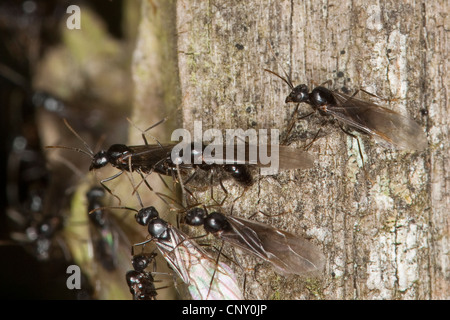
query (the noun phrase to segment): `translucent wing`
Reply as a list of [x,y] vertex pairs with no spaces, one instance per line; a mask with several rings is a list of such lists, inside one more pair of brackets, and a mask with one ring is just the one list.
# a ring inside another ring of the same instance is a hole
[[[282,170],[297,169],[306,169],[312,167],[315,159],[314,156],[304,151],[285,146],[277,145],[266,145],[264,150],[260,149],[260,146],[247,144],[235,145],[231,147],[226,145],[201,145],[202,150],[196,150],[193,144],[189,144],[190,152],[188,159],[190,161],[179,165],[179,169],[188,169],[193,167],[193,164],[215,164],[219,165],[224,164],[254,165],[260,167],[266,167],[271,166],[274,162],[278,163],[278,168]],[[155,169],[155,165],[165,160],[171,159],[171,153],[175,144],[162,145],[164,146],[154,145],[128,146],[132,153],[129,157],[123,157],[123,164],[124,168],[129,165],[127,161],[131,160],[131,167],[134,169],[139,169],[143,172],[149,172]],[[171,161],[167,164],[174,167],[173,161]]]
[[143,172],[149,172],[155,169],[155,166],[162,161],[167,160],[165,159],[170,158],[171,152],[175,144],[170,144],[161,146],[156,144],[152,145],[144,145],[128,146],[129,149],[132,150],[132,154],[128,157],[124,157],[123,161],[124,167],[129,165],[128,161],[131,160],[131,166],[133,170],[138,169]]
[[284,275],[295,274],[299,275],[312,272],[321,271],[324,265],[325,259],[319,248],[307,240],[301,237],[293,235],[265,224],[236,217],[231,216],[227,216],[228,221],[232,229],[219,232],[217,236],[222,239],[231,243],[247,251],[272,264],[279,273]]
[[231,269],[223,263],[217,264],[215,260],[209,256],[206,252],[179,230],[169,225],[167,230],[170,234],[170,240],[166,241],[157,240],[156,245],[172,268],[187,285],[193,299],[198,300],[237,300],[244,299],[235,276]]
[[312,167],[314,163],[315,157],[311,154],[307,152],[289,147],[280,145],[279,148],[279,167],[281,170],[302,169],[307,169]]
[[110,211],[102,207],[105,200],[105,192],[103,188],[99,187],[92,187],[86,194],[88,201],[89,231],[92,243],[94,258],[106,271],[111,272],[122,267],[127,265],[130,255],[130,249],[131,245],[129,239],[120,226],[120,222],[116,221],[115,215]]
[[372,136],[378,141],[388,147],[395,147],[402,150],[424,150],[427,146],[427,139],[425,134],[420,126],[415,121],[396,112],[368,101],[366,101],[337,92],[333,92],[333,95],[337,101],[337,106],[327,106],[327,113],[344,123],[348,125]]
[[[227,152],[227,145],[210,145],[204,148],[203,160],[208,163],[217,160],[221,161],[220,163],[234,164],[253,165],[260,167],[266,167],[271,165],[275,158],[278,163],[279,169],[285,170],[294,169],[306,169],[312,167],[314,162],[314,156],[304,151],[281,145],[265,145],[265,150],[260,149],[260,145],[244,144],[240,145],[236,144],[234,147],[229,149],[233,152]],[[208,151],[215,149],[216,153],[212,153]],[[220,151],[220,158],[217,153]],[[266,157],[266,159],[262,159],[262,157]]]

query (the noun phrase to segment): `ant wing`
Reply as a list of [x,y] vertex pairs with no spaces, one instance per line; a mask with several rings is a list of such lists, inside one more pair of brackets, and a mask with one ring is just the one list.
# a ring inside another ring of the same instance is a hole
[[94,257],[97,262],[101,264],[103,268],[108,271],[112,271],[116,269],[118,265],[118,249],[120,241],[119,236],[118,230],[111,225],[111,221],[109,221],[102,227],[93,225],[93,223],[90,223],[90,235],[92,240]]
[[207,253],[192,240],[189,239],[184,233],[169,225],[168,231],[170,235],[170,240],[164,241],[157,239],[156,244],[166,260],[185,283],[189,285],[188,289],[191,295],[194,300],[241,300],[243,297],[235,276],[233,272],[228,266],[221,262],[217,263],[215,259],[211,258]]
[[200,265],[192,266],[191,284],[188,288],[193,300],[243,300],[243,295],[239,287],[234,273],[229,266],[222,262],[215,263],[216,261],[207,259],[209,260],[202,260]]
[[224,240],[228,241],[232,243],[272,264],[278,272],[284,275],[295,274],[301,275],[302,274],[321,271],[324,265],[325,258],[317,247],[307,240],[301,237],[293,235],[265,224],[236,217],[228,216],[227,219],[232,227],[232,231],[223,231],[220,236]]
[[349,126],[373,136],[376,140],[388,147],[395,147],[401,150],[414,150],[423,151],[427,146],[427,139],[422,129],[415,121],[396,112],[378,105],[372,102],[366,101],[337,92],[332,92],[337,102],[337,106],[328,106],[327,113]]
[[[227,149],[227,145],[213,145],[205,146],[203,156],[203,160],[206,162],[213,162],[219,164],[229,164],[252,165],[259,167],[267,167],[273,164],[275,160],[277,162],[280,170],[301,169],[311,168],[314,163],[315,157],[308,152],[281,145],[273,145],[269,144],[264,146],[265,149],[261,149],[261,145],[251,144],[237,144]],[[261,157],[265,157],[267,159],[262,159]]]
[[131,165],[127,162],[130,161],[133,170],[139,169],[143,172],[149,172],[153,170],[156,165],[170,157],[172,149],[174,148],[175,144],[169,144],[161,146],[157,144],[151,145],[145,145],[127,146],[132,151],[130,155],[123,157],[122,161],[123,165],[127,167]]
[[279,167],[281,170],[302,169],[307,169],[313,167],[315,157],[311,154],[305,151],[300,150],[285,146],[279,145]]
[[[82,247],[87,246],[89,254],[89,260],[82,258],[86,265],[87,275],[91,278],[96,279],[95,296],[100,299],[110,299],[114,291],[114,297],[122,299],[128,297],[129,291],[127,285],[122,281],[118,281],[129,270],[131,244],[128,237],[116,215],[109,210],[104,210],[102,206],[104,200],[96,197],[91,199],[87,198],[89,205],[83,209],[93,210],[98,209],[100,210],[91,213],[83,212],[84,221],[89,225],[79,226],[81,225],[73,226],[76,228],[81,228],[81,230],[77,230],[75,235],[83,234],[84,244]],[[81,250],[77,244],[76,250]],[[79,216],[77,210],[74,215]],[[75,216],[71,217],[75,220]]]
[[190,252],[194,250],[191,248],[196,246],[189,241],[184,241],[188,238],[182,232],[172,227],[168,227],[167,231],[169,232],[169,240],[162,240],[156,239],[155,243],[157,247],[160,251],[170,266],[177,274],[183,281],[184,283],[189,284],[190,282],[189,272],[187,268],[188,264],[185,262],[190,260]]

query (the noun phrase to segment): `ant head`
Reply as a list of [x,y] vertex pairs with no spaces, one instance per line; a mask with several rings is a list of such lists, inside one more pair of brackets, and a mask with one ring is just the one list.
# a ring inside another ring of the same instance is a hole
[[102,150],[93,156],[90,168],[90,170],[97,169],[101,168],[105,166],[109,163],[114,166],[118,166],[123,158],[125,156],[132,151],[125,145],[121,144],[115,144],[111,145],[107,151]]
[[132,263],[134,270],[139,271],[143,271],[148,265],[151,261],[147,256],[143,254],[141,254],[133,256],[132,261]]
[[288,96],[285,101],[285,103],[292,102],[300,103],[303,102],[308,102],[309,100],[309,89],[307,85],[303,84],[301,84],[292,89],[291,93]]
[[139,210],[137,214],[135,216],[136,221],[141,225],[144,226],[148,225],[150,221],[154,219],[159,218],[159,214],[155,207],[151,206],[150,207],[146,207]]
[[148,231],[152,238],[155,238],[159,240],[166,240],[166,241],[170,240],[170,235],[168,231],[168,223],[160,218],[156,218],[156,219],[151,220],[148,225]]
[[107,152],[103,150],[97,153],[92,157],[92,161],[90,167],[89,166],[89,171],[91,171],[95,169],[99,169],[107,165],[109,162],[107,154]]
[[205,218],[204,228],[206,232],[210,233],[214,233],[213,234],[217,232],[226,230],[231,228],[227,219],[224,215],[218,212],[213,212]]
[[95,200],[103,198],[105,196],[105,192],[103,188],[101,187],[93,187],[86,193],[86,197],[87,197],[89,201],[95,201]]
[[187,212],[185,218],[184,216],[185,223],[191,226],[199,226],[204,224],[205,219],[207,215],[206,211],[202,208],[197,207],[192,209]]

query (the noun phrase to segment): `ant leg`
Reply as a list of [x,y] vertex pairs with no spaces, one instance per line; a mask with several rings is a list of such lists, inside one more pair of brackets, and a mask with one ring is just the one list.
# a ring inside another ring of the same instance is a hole
[[[140,206],[143,207],[143,203],[139,194],[137,191],[138,187],[140,186],[141,182],[137,185],[134,182],[134,180],[132,174],[133,170],[131,162],[131,156],[128,161],[129,163],[129,167],[128,171],[130,172],[130,176],[127,175],[127,177],[130,181],[132,186],[133,186],[133,190],[132,195],[135,194],[137,196]],[[142,173],[140,170],[136,170],[140,175],[143,180],[143,181],[147,182]]]
[[230,211],[230,215],[232,215],[234,208],[234,204],[235,206],[236,201],[243,197],[243,196],[245,193],[247,189],[248,188],[244,188],[244,189],[240,195],[233,200]]
[[311,142],[310,142],[304,147],[304,151],[305,150],[307,151],[317,139],[320,132],[321,132],[322,128],[319,128],[319,129]]
[[222,177],[221,179],[220,174],[218,177],[221,188],[225,194],[225,197],[220,202],[215,199],[214,194],[213,180],[214,178],[214,168],[211,168],[210,171],[210,198],[214,201],[215,205],[213,206],[222,206],[225,201],[228,197],[228,192],[223,184]]
[[157,263],[156,259],[157,253],[155,252],[156,248],[150,253],[150,254],[152,262],[153,268],[153,272],[156,272],[157,270]]
[[370,92],[362,88],[360,88],[356,90],[347,100],[353,99],[360,91],[372,97],[389,102],[394,101],[398,100],[396,98],[390,99],[385,98],[378,96],[377,95]]
[[286,134],[285,133],[285,137],[283,140],[282,145],[288,145],[288,140],[290,132],[291,132],[296,121],[304,119],[310,116],[316,112],[314,111],[309,113],[305,115],[299,116],[301,117],[296,118],[296,114],[297,115],[300,103],[298,103],[294,112],[292,116],[292,120],[290,122],[288,126],[288,130]]
[[142,242],[138,243],[132,245],[131,252],[133,256],[134,254],[134,247],[137,246],[141,246],[146,244],[152,241],[153,241],[153,239],[149,239]]
[[190,176],[188,178],[184,183],[185,185],[188,184],[189,184],[189,183],[197,174],[197,170],[199,169],[195,170],[193,174]]
[[150,174],[147,174],[147,176],[143,176],[145,175],[139,170],[137,170],[138,174],[141,176],[142,180],[143,181],[138,184],[133,192],[137,192],[137,189],[142,182],[145,184],[150,191],[154,191],[154,190],[150,185],[146,179]]
[[167,183],[162,177],[161,174],[158,173],[158,176],[166,189],[173,193],[175,191],[171,189]]
[[326,85],[331,86],[332,84],[332,80],[330,79],[328,80],[327,80],[319,85],[322,86]]
[[316,112],[314,111],[310,113],[302,116],[298,118],[297,119],[297,120],[301,120],[310,116]]
[[[146,177],[140,170],[136,170],[140,175],[144,183],[149,189],[151,191],[157,195],[166,205],[170,205],[169,204],[165,199],[166,198],[173,202],[174,203],[180,206],[183,206],[177,202],[179,201],[177,201],[168,195],[165,194],[160,192],[154,191],[154,190],[150,185],[146,179]],[[139,198],[139,194],[137,191],[137,187],[140,185],[138,185],[133,192],[134,194],[135,192],[138,196]],[[141,205],[143,208],[142,202]]]
[[144,133],[152,129],[160,124],[165,123],[163,122],[167,121],[167,118],[164,118],[162,119],[156,123],[152,125],[148,128],[144,130]]
[[211,276],[210,286],[208,290],[207,297],[208,299],[211,289],[214,279],[217,270],[218,264],[219,266],[219,261],[220,255],[222,251],[224,243],[224,241],[222,241],[222,244],[219,250],[219,252],[217,258],[215,262],[216,267],[215,268],[212,277]]
[[[210,246],[214,250],[218,251],[217,259],[215,259],[215,264],[216,266],[210,282],[210,288],[208,292],[207,296],[209,296],[215,276],[215,275],[217,271],[220,266],[219,264],[220,256],[224,256],[223,257],[239,267],[241,270],[245,272],[244,268],[241,265],[236,257],[234,250],[233,249],[234,260],[223,253],[224,242],[222,239],[222,243],[220,249],[210,244],[206,246]],[[205,246],[205,245],[200,244],[201,246]]]
[[[213,197],[212,198],[214,202],[215,202],[217,206],[221,207],[225,202],[229,195],[229,194],[225,187],[221,178],[219,178],[219,183],[221,187],[225,194],[225,196],[220,203]],[[212,189],[212,186],[211,187]]]
[[[159,125],[167,120],[167,118],[164,118],[156,123],[145,130],[144,131],[139,128],[128,118],[127,117],[128,122],[132,125],[138,130],[142,132],[141,133],[145,145],[149,145],[147,140],[145,136],[146,132]],[[153,140],[162,148],[163,147],[162,145],[154,136],[150,135]]]
[[218,203],[215,199],[214,197],[213,182],[213,174],[211,174],[210,177],[210,196],[213,201],[217,204]]
[[187,194],[197,202],[198,202],[196,198],[192,192],[186,186],[186,185],[197,173],[197,171],[194,171],[194,172],[184,183],[181,174],[181,172],[178,165],[176,165],[177,167],[177,172],[176,170],[177,177],[172,171],[172,176],[174,183],[174,190],[175,188],[175,183],[178,179],[181,189],[182,196],[182,202],[181,206],[185,208],[188,202],[187,198],[184,193],[186,192]]
[[[374,96],[373,94],[369,93],[366,91],[362,89],[359,89],[355,91],[352,95],[347,98],[343,104],[343,105],[355,97],[359,92],[360,91],[366,92],[367,93],[372,96]],[[345,130],[343,131],[347,133]],[[341,128],[342,130],[342,127]]]
[[[194,195],[192,191],[185,186],[184,186],[182,190],[183,190],[193,199],[195,203],[198,203],[198,201]],[[186,195],[185,198],[187,198]],[[186,202],[187,204],[187,201]]]
[[121,171],[116,174],[108,178],[101,180],[100,183],[105,190],[113,196],[118,199],[119,203],[119,205],[121,205],[121,201],[119,197],[112,192],[104,183],[112,180],[120,176],[123,172],[124,171]]
[[123,209],[133,211],[137,213],[139,211],[135,209],[130,207],[124,206],[109,206],[107,207],[101,207],[95,208],[88,212],[89,215],[98,210],[103,211],[101,210],[116,209]]
[[251,215],[248,219],[252,219],[253,217],[259,213],[260,213],[267,217],[274,217],[281,216],[287,213],[285,212],[284,212],[277,214],[268,214],[260,210],[258,210],[258,211]]
[[375,98],[389,102],[389,103],[393,101],[397,101],[399,99],[395,98],[391,99],[387,98],[384,98],[372,93],[367,91],[364,89],[361,88],[357,90],[357,92],[361,91],[368,95],[369,95]]
[[135,184],[134,181],[132,173],[131,175],[132,170],[131,172],[130,170],[130,175],[126,174],[126,175],[130,182],[133,187],[133,191],[132,195],[133,194],[135,193],[137,197],[139,203],[141,207],[143,207],[143,203],[141,198],[139,192],[138,193],[135,187],[134,189]]
[[236,264],[242,269],[243,269],[241,265],[236,262],[238,260],[234,261],[228,257],[224,254],[222,252],[224,244],[224,242],[222,239],[222,244],[219,250],[215,247],[212,247],[218,251],[217,259],[215,261],[215,268],[211,278],[210,285],[208,290],[207,297],[209,297],[216,273],[219,266],[219,260],[221,255],[222,255],[227,259]]
[[288,129],[283,140],[282,145],[287,145],[287,141],[289,137],[290,132],[291,132],[294,125],[297,120],[296,118],[298,111],[300,103],[297,103],[296,107],[291,117],[291,120],[289,124],[288,125]]

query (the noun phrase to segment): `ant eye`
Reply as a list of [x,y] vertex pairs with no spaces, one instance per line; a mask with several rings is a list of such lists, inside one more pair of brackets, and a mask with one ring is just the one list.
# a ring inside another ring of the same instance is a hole
[[300,101],[304,101],[308,100],[309,96],[309,90],[307,86],[305,85],[301,85],[296,88],[297,99]]

